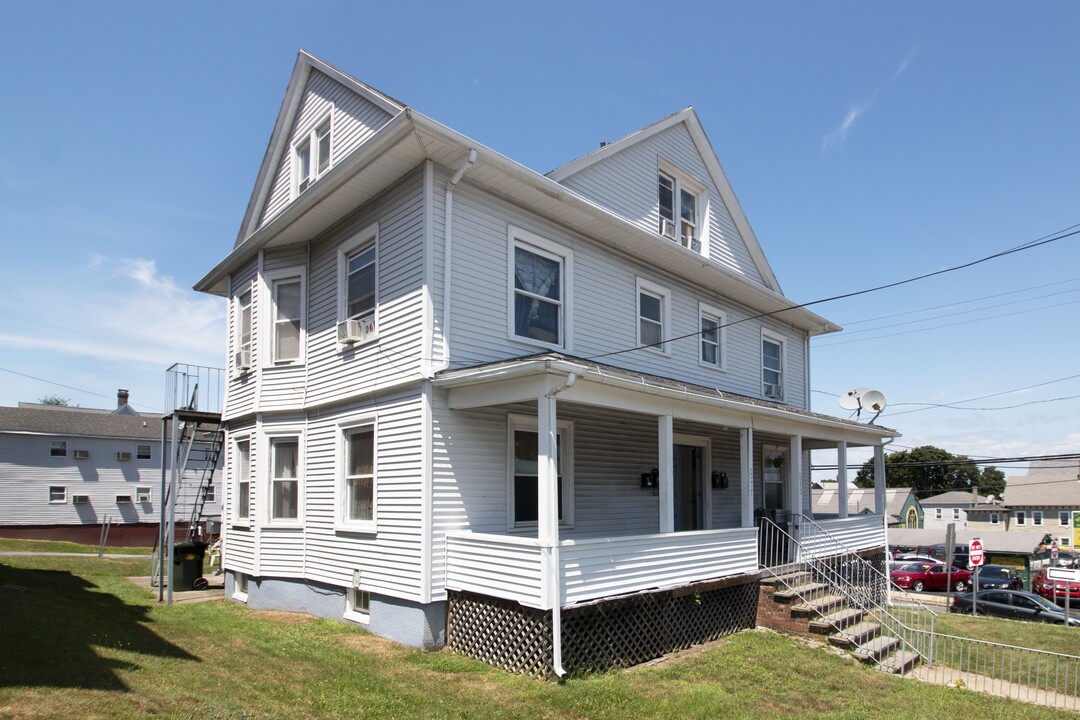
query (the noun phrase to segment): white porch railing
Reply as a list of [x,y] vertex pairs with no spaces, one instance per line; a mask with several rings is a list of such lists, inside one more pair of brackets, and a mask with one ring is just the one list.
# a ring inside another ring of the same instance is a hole
[[[559,597],[563,606],[636,592],[755,572],[758,568],[756,527],[731,529],[599,538],[562,540],[559,544]],[[446,547],[447,558],[446,587],[451,590],[466,591],[512,600],[531,607],[544,607],[545,587],[543,551],[537,539],[462,532],[447,534]]]
[[881,515],[866,514],[839,519],[817,520],[799,525],[798,538],[801,553],[811,557],[825,557],[837,554],[841,550],[845,552],[856,552],[885,546],[885,518]]

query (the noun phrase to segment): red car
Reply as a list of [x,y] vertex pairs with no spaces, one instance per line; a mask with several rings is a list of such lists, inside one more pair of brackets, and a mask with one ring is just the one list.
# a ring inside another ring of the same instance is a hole
[[1046,578],[1046,569],[1045,567],[1032,576],[1032,592],[1063,606],[1068,599],[1070,606],[1080,608],[1080,583],[1062,580],[1050,580]]
[[[933,564],[922,562],[913,562],[890,572],[890,578],[893,584],[902,589],[919,592],[933,590],[946,590],[946,584],[949,580],[948,569],[944,563]],[[964,569],[953,567],[951,576],[952,588],[958,592],[962,592],[971,586],[971,573]]]

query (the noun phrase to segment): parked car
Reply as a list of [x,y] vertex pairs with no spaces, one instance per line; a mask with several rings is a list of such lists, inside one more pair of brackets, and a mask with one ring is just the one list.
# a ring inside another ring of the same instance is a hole
[[972,586],[975,590],[1000,589],[1013,589],[1018,590],[1022,589],[1023,581],[1017,569],[1013,567],[1004,565],[983,565],[973,575]]
[[[902,589],[920,592],[930,590],[945,590],[949,579],[949,568],[943,564],[932,564],[924,562],[910,563],[890,572],[890,579],[894,585]],[[970,585],[971,572],[953,566],[951,577],[952,589],[958,592],[964,592]]]
[[[1065,624],[1066,616],[1062,609],[1053,603],[1036,594],[1017,590],[983,590],[976,593],[970,593],[954,596],[949,612],[968,613],[974,612],[980,615],[990,615],[1007,618],[1039,621],[1060,624]],[[1068,621],[1070,626],[1080,626],[1080,617],[1070,614]]]
[[1061,580],[1051,580],[1047,578],[1047,568],[1042,568],[1032,576],[1032,592],[1061,605],[1065,604],[1067,599],[1071,606],[1076,607],[1080,610],[1080,583]]
[[919,562],[930,564],[939,564],[942,562],[929,555],[921,553],[897,553],[889,562],[889,572],[896,570],[904,566],[912,563]]
[[[955,544],[952,561],[954,566],[962,567],[967,567],[969,563],[969,544]],[[946,562],[946,547],[944,543],[940,543],[932,546],[930,550],[931,556],[940,562]]]

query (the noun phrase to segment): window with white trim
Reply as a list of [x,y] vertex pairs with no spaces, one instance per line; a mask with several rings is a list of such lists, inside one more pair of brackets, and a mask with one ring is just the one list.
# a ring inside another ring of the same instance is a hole
[[783,400],[784,396],[783,382],[784,378],[783,367],[783,339],[769,334],[763,333],[761,342],[762,352],[762,391],[764,397],[774,400]]
[[212,484],[203,486],[201,490],[204,502],[211,503],[215,502],[216,496],[215,486]]
[[958,520],[961,516],[961,512],[960,508],[953,508],[952,511],[952,515],[954,520]]
[[49,486],[49,503],[57,504],[66,503],[67,497],[66,490],[66,486]]
[[295,521],[300,519],[301,482],[300,471],[300,444],[298,436],[284,436],[270,438],[270,500],[269,517],[270,521]]
[[[508,426],[509,501],[510,528],[535,527],[538,521],[538,478],[539,472],[537,423],[535,418],[523,416],[510,416]],[[572,450],[573,444],[572,423],[559,420],[556,441],[557,509],[560,526],[569,527],[573,524],[574,507],[573,464]]]
[[552,347],[569,349],[569,309],[572,283],[572,255],[568,249],[520,229],[510,228],[509,282],[510,296],[510,334],[513,338]]
[[294,184],[295,194],[300,195],[320,177],[330,169],[332,157],[331,152],[332,130],[329,116],[294,146],[294,172],[296,180]]
[[233,598],[242,601],[247,601],[248,597],[249,583],[249,577],[246,573],[234,572]]
[[990,515],[990,525],[998,525],[1000,522],[1000,514],[996,512],[992,512]]
[[353,587],[348,590],[344,617],[346,619],[365,624],[370,620],[370,613],[371,597],[369,591]]
[[726,340],[726,314],[717,308],[699,302],[700,346],[700,353],[699,360],[701,364],[722,369],[726,368],[726,352],[725,348]]
[[378,280],[377,225],[373,225],[341,245],[338,250],[338,323],[346,323],[345,327],[339,327],[339,340],[344,344],[373,340],[377,335]]
[[152,500],[152,490],[148,487],[136,487],[136,502],[142,504],[149,504]]
[[1016,525],[1021,526],[1026,525],[1026,512],[1017,510],[1014,514],[1014,518]]
[[1059,511],[1059,526],[1070,526],[1070,511]]
[[665,341],[670,329],[670,294],[667,289],[643,279],[637,278],[638,345],[665,354],[669,354],[669,343]]
[[57,457],[63,457],[67,455],[67,445],[66,441],[51,441],[50,446],[50,456]]
[[236,486],[234,518],[238,521],[248,521],[250,517],[251,484],[250,479],[250,438],[237,439],[235,443],[234,463],[235,461],[234,471],[236,479]]
[[670,164],[662,162],[662,166],[658,173],[658,214],[659,220],[657,230],[659,234],[696,252],[702,252],[702,208],[704,204],[705,187],[675,170]]
[[1043,511],[1032,511],[1032,525],[1037,526],[1043,526]]
[[304,337],[303,332],[303,320],[305,305],[304,296],[305,278],[303,273],[292,271],[270,279],[271,302],[272,344],[270,349],[271,361],[275,363],[286,363],[300,361],[303,356]]
[[375,424],[367,423],[342,428],[342,451],[339,487],[339,520],[345,527],[363,530],[373,530],[375,521],[375,500],[376,478],[375,443]]
[[143,460],[147,460],[152,458],[152,446],[148,444],[138,444],[136,451],[136,459]]
[[943,509],[941,508],[936,508],[935,511],[935,520],[939,520],[943,519]]
[[246,368],[252,366],[252,291],[249,289],[240,295],[237,301],[237,355],[235,359],[237,368]]

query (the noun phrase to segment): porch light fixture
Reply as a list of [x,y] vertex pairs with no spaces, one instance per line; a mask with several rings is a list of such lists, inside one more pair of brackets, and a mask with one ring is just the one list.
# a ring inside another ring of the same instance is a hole
[[641,487],[647,489],[654,489],[658,487],[659,476],[659,472],[657,468],[655,468],[649,472],[645,472],[641,474]]
[[714,470],[711,474],[711,484],[713,489],[726,489],[729,487],[727,474],[724,472],[719,472]]

